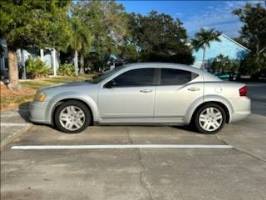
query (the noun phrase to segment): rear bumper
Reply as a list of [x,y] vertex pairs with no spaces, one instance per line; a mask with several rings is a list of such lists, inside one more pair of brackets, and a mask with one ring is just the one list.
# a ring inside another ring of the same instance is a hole
[[233,122],[242,120],[248,117],[251,113],[252,112],[240,112],[232,114],[232,117],[230,122]]
[[30,121],[32,122],[46,124],[51,124],[51,123],[46,113],[47,113],[47,102],[31,102],[29,107],[30,115]]
[[234,109],[232,115],[231,113],[231,117],[230,122],[233,122],[241,120],[247,118],[251,113],[251,102],[249,98],[247,97],[240,97],[240,98],[235,104],[233,107]]

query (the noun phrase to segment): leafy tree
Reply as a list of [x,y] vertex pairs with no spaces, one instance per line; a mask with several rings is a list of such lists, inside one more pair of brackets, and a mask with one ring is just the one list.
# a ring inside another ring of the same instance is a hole
[[266,70],[266,8],[258,4],[254,5],[246,4],[243,8],[237,9],[232,12],[238,16],[243,24],[241,30],[239,39],[241,43],[248,47],[252,51],[243,62],[241,66],[241,71],[244,73],[255,74],[253,75],[259,74],[262,70]]
[[70,41],[70,46],[74,51],[74,60],[75,74],[78,75],[79,68],[78,63],[78,56],[79,52],[86,53],[91,47],[92,37],[90,32],[86,26],[86,25],[81,22],[79,18],[74,16],[71,19],[72,35]]
[[196,34],[194,39],[192,39],[192,45],[197,52],[199,49],[203,49],[203,55],[202,59],[203,63],[201,64],[204,64],[205,58],[206,47],[210,47],[210,42],[213,41],[220,41],[219,36],[220,36],[220,32],[216,31],[213,29],[208,30],[203,28],[197,33]]
[[138,14],[134,14],[129,15],[129,24],[131,35],[131,43],[136,46],[140,53],[140,59],[143,61],[155,61],[172,62],[176,62],[190,64],[194,61],[191,53],[191,49],[186,45],[187,41],[187,36],[186,31],[183,27],[181,22],[177,19],[174,19],[170,16],[166,14],[161,14],[155,11],[151,11],[148,16],[143,16]]
[[90,52],[87,56],[93,56],[94,59],[98,60],[97,68],[105,64],[107,59],[110,54],[118,54],[121,52],[121,48],[125,43],[125,37],[128,33],[127,22],[127,16],[122,5],[118,4],[112,0],[102,1],[93,0],[89,1],[78,1],[75,5],[73,11],[73,15],[79,18],[88,28],[94,39],[92,43],[92,50],[94,53]]
[[11,88],[17,88],[18,84],[18,71],[16,54],[16,50],[20,48],[35,47],[43,48],[48,46],[60,49],[65,49],[66,47],[65,41],[69,39],[70,31],[67,19],[67,11],[71,1],[69,0],[52,0],[48,1],[34,0],[7,0],[3,1],[0,1],[0,37],[6,39],[8,47],[9,73],[10,85]]
[[119,56],[128,62],[137,62],[139,59],[139,53],[137,49],[136,45],[133,44],[129,42],[129,43],[124,45],[120,48],[120,52]]

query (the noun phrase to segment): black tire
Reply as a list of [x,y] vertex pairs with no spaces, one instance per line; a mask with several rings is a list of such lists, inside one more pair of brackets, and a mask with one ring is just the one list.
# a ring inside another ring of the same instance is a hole
[[[54,113],[54,123],[57,129],[60,131],[71,134],[79,133],[80,132],[87,128],[91,123],[92,118],[91,113],[87,106],[83,103],[79,101],[74,100],[71,100],[64,102],[57,107]],[[59,118],[61,111],[65,108],[69,106],[73,106],[77,107],[83,111],[85,115],[85,119],[83,125],[79,129],[75,130],[71,130],[64,128],[60,122]]]
[[[217,104],[213,103],[209,103],[202,106],[198,109],[197,109],[195,114],[193,118],[192,124],[194,128],[196,128],[197,131],[201,133],[208,134],[214,134],[220,131],[223,127],[226,121],[226,114],[223,108]],[[211,107],[218,109],[221,112],[222,116],[222,120],[221,124],[218,129],[212,131],[204,130],[200,124],[200,115],[206,108],[210,108]]]

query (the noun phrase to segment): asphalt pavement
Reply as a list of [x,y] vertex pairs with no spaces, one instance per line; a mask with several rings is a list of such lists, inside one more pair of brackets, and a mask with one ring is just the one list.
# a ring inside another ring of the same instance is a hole
[[266,83],[247,83],[248,89],[249,89],[248,94],[252,101],[251,100],[252,111],[253,113],[261,115],[266,116]]

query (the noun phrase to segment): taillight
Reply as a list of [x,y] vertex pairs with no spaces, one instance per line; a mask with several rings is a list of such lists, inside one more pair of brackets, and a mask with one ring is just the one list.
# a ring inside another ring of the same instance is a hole
[[239,95],[242,96],[247,96],[248,90],[247,86],[244,86],[240,88],[239,91]]

